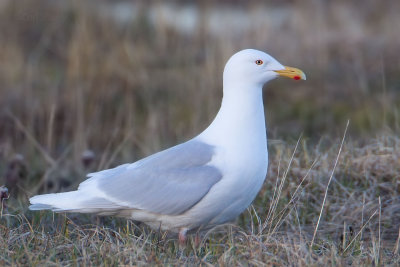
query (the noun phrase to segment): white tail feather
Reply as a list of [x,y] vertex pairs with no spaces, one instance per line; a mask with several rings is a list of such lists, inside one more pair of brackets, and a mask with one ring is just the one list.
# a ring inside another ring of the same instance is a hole
[[120,209],[124,208],[106,199],[89,195],[84,192],[79,190],[70,192],[39,195],[30,198],[31,207],[30,205],[29,207],[30,210],[50,210],[58,212],[66,211],[75,212],[82,212],[89,213],[91,212],[98,213],[102,211],[113,209]]

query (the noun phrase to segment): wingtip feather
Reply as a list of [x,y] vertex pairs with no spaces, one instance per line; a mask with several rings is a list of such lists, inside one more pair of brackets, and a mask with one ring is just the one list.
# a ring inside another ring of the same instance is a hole
[[54,208],[50,205],[44,204],[33,204],[29,206],[29,210],[35,211],[38,210],[51,210]]

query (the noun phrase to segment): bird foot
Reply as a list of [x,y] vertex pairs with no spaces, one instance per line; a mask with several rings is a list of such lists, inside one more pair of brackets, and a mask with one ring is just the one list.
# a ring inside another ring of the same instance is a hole
[[199,233],[196,233],[194,243],[195,248],[198,249],[200,246],[202,240],[201,239]]
[[186,241],[187,239],[186,234],[188,229],[184,228],[180,229],[178,236],[179,247],[183,247],[183,249],[186,245]]

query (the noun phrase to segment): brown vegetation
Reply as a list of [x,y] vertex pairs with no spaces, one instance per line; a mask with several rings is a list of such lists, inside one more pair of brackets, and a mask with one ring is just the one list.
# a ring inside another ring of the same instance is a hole
[[[400,36],[395,25],[400,25],[399,2],[388,0],[384,6],[380,1],[332,1],[328,2],[302,1],[233,3],[226,1],[219,5],[208,2],[196,7],[200,22],[189,34],[169,24],[161,3],[134,2],[139,15],[123,22],[109,14],[115,4],[107,1],[9,1],[0,2],[0,185],[7,184],[9,190],[0,221],[0,265],[139,265],[150,264],[289,265],[399,265],[400,205],[400,140],[395,134],[399,132]],[[74,189],[88,172],[132,161],[192,137],[208,125],[219,108],[221,96],[221,74],[226,61],[235,51],[250,47],[267,51],[283,63],[302,68],[307,74],[307,82],[302,83],[280,80],[272,82],[265,91],[265,101],[270,140],[270,162],[268,178],[256,201],[235,225],[215,229],[204,237],[200,248],[194,250],[190,243],[182,256],[178,258],[175,240],[161,233],[153,233],[139,224],[122,219],[34,212],[27,211],[27,197],[37,193]],[[239,14],[249,27],[244,30],[228,28],[217,34],[210,26],[215,10],[221,14]],[[334,172],[342,135],[348,118],[350,125]]]

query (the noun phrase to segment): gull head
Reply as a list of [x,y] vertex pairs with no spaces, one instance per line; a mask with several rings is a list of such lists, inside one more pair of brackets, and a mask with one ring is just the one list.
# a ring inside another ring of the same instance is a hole
[[224,70],[224,85],[232,86],[244,84],[248,86],[252,86],[262,87],[267,82],[280,76],[290,78],[297,80],[306,80],[306,76],[300,69],[284,66],[271,56],[264,52],[252,49],[248,49],[237,52],[229,59]]

